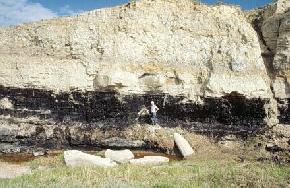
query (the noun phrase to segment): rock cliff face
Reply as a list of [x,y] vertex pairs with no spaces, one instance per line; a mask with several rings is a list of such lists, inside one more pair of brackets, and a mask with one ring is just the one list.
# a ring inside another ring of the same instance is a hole
[[[245,136],[262,132],[266,126],[275,123],[277,116],[275,99],[271,89],[272,87],[276,98],[287,98],[289,87],[287,80],[288,42],[288,13],[266,13],[262,23],[255,20],[257,33],[239,8],[222,5],[216,6],[197,5],[190,0],[142,0],[122,6],[92,11],[76,16],[38,22],[0,29],[0,86],[0,97],[12,103],[13,108],[0,110],[1,114],[8,115],[18,118],[27,118],[33,116],[49,122],[56,127],[66,125],[71,128],[74,123],[80,122],[92,128],[97,127],[104,129],[111,127],[122,129],[136,123],[148,123],[148,117],[139,117],[138,113],[143,105],[149,105],[152,99],[160,106],[159,123],[163,126],[181,126],[189,130],[201,133],[218,135],[231,134]],[[63,135],[66,129],[55,129],[55,135]],[[272,21],[281,23],[273,26]],[[273,64],[268,59],[274,59]],[[272,70],[269,65],[274,65]],[[58,130],[64,131],[59,134]]]
[[22,25],[7,29],[2,29],[0,35],[3,39],[0,44],[1,60],[1,84],[6,87],[33,88],[49,89],[55,91],[69,91],[73,89],[90,91],[115,90],[122,94],[141,94],[158,91],[172,95],[186,95],[192,100],[199,96],[215,96],[219,97],[234,91],[249,97],[258,97],[269,98],[271,94],[269,86],[269,81],[263,61],[256,33],[244,17],[242,12],[236,8],[225,6],[210,7],[201,5],[196,5],[188,0],[177,1],[159,0],[155,1],[145,0],[136,3],[114,8],[97,10],[77,16]]
[[272,86],[274,95],[278,102],[278,107],[280,114],[279,116],[280,122],[288,123],[290,122],[288,106],[290,95],[290,88],[289,84],[290,72],[289,73],[290,67],[289,65],[290,61],[289,57],[290,47],[289,41],[290,39],[290,14],[289,10],[290,6],[290,2],[285,0],[280,0],[273,4],[269,5],[262,9],[256,10],[251,13],[250,14],[251,20],[256,30],[260,35],[260,41],[262,49],[262,55],[267,65],[269,74],[272,80]]

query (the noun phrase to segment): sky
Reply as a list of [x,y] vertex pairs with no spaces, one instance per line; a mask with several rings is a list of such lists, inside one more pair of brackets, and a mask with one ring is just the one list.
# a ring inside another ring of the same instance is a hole
[[[37,21],[43,19],[48,19],[62,16],[66,16],[75,15],[82,12],[99,8],[116,6],[122,4],[126,3],[130,0],[0,0],[0,26],[4,26],[15,25],[22,23]],[[239,5],[246,10],[257,7],[261,7],[271,2],[273,0],[223,0],[223,2],[230,4],[234,4]],[[203,3],[212,4],[216,3],[219,0],[201,0]]]

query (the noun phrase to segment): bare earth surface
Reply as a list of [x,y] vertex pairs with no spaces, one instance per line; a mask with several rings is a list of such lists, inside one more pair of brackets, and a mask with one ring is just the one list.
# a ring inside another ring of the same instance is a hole
[[15,164],[11,164],[3,162],[0,162],[0,179],[8,179],[12,178],[26,174],[31,174],[31,170],[30,167],[21,165],[22,166]]

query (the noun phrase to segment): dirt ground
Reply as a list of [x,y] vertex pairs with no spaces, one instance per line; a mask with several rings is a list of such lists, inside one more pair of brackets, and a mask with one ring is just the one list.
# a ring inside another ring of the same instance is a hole
[[26,174],[31,174],[31,170],[30,167],[21,165],[8,163],[4,162],[0,162],[0,179],[7,179],[14,178],[18,176],[20,176]]

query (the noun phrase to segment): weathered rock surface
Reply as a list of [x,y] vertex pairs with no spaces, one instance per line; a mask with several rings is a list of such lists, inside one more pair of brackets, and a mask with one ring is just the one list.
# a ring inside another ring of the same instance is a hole
[[134,154],[129,150],[128,149],[124,150],[113,150],[107,149],[105,153],[105,157],[111,159],[113,161],[120,163],[126,163],[130,161],[132,159],[134,159]]
[[289,1],[285,0],[278,0],[277,2],[269,5],[261,9],[253,11],[249,14],[250,20],[252,23],[259,36],[263,59],[267,68],[267,71],[271,80],[271,87],[273,91],[274,96],[277,101],[277,107],[278,111],[277,115],[280,123],[289,123],[290,121],[288,114],[289,110],[288,103],[290,96],[289,77],[290,79],[290,57],[289,59],[290,47],[289,43],[290,37],[290,13],[289,11],[290,5]]
[[289,11],[290,6],[290,2],[287,0],[278,0],[277,3],[276,12],[279,13],[283,13]]
[[32,152],[33,156],[35,156],[35,157],[47,155],[47,152],[42,150],[36,151],[38,150]]
[[106,138],[103,142],[103,145],[115,148],[140,148],[144,146],[145,145],[144,141],[140,140],[132,140],[124,139],[117,137],[112,137],[107,139]]
[[[152,130],[151,125],[142,124],[138,124],[120,128],[109,125],[101,128],[98,123],[92,123],[88,124],[84,123],[56,123],[52,121],[36,120],[31,121],[30,119],[0,116],[0,153],[15,153],[26,152],[31,153],[39,149],[62,149],[79,147],[96,148],[133,149],[145,149],[168,153],[173,153],[175,149],[174,145],[173,132],[181,132],[181,129],[186,130],[191,133],[186,136],[189,140],[197,134],[193,132],[209,136],[215,132],[217,137],[225,135],[232,134],[239,136],[247,136],[249,133],[245,131],[240,132],[240,127],[226,129],[222,129],[226,125],[220,124],[214,126],[210,126],[198,123],[192,125],[184,124],[180,121],[178,129],[173,123],[171,128],[167,126]],[[195,146],[197,144],[191,144]],[[122,141],[120,145],[120,140]]]
[[80,166],[87,165],[103,167],[113,167],[117,165],[116,163],[111,161],[111,159],[107,158],[103,158],[99,156],[92,155],[84,153],[80,151],[74,150],[69,150],[64,152],[64,159],[67,166]]
[[266,98],[271,95],[268,78],[261,54],[257,36],[251,25],[247,22],[241,10],[235,7],[225,6],[210,6],[194,4],[191,0],[172,1],[162,0],[142,0],[135,3],[113,8],[96,10],[75,16],[21,25],[11,28],[4,28],[0,30],[0,37],[4,39],[0,41],[1,65],[0,80],[2,85],[21,88],[26,87],[43,88],[55,91],[68,91],[72,89],[87,90],[101,90],[114,89],[123,94],[139,93],[140,94],[156,90],[173,95],[185,95],[194,100],[198,96],[221,96],[235,92],[251,97],[259,97]]
[[192,148],[186,139],[178,133],[174,133],[174,140],[183,157],[187,157],[191,156],[194,152]]
[[158,165],[162,164],[167,163],[169,162],[169,158],[161,156],[144,156],[143,158],[135,159],[130,160],[130,163],[136,165]]
[[0,101],[0,108],[3,109],[13,109],[13,105],[11,101],[7,98],[2,98]]

